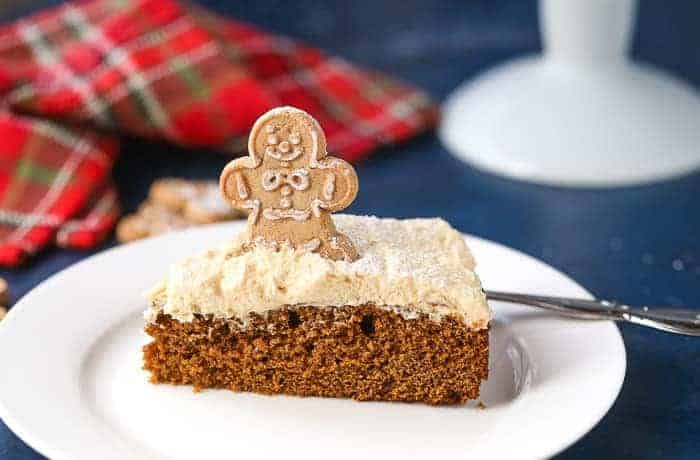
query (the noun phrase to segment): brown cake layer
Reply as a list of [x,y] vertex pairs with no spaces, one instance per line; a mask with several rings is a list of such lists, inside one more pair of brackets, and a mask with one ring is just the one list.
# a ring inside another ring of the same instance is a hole
[[218,388],[261,393],[352,398],[358,400],[374,400],[420,402],[432,404],[457,404],[478,397],[480,384],[488,375],[488,330],[471,330],[455,318],[448,317],[439,322],[432,321],[427,316],[406,320],[400,314],[371,305],[358,307],[322,308],[303,306],[280,309],[261,316],[254,316],[245,328],[233,321],[197,316],[193,321],[181,323],[162,313],[145,330],[154,340],[144,347],[144,363],[153,383],[192,384],[196,389]]

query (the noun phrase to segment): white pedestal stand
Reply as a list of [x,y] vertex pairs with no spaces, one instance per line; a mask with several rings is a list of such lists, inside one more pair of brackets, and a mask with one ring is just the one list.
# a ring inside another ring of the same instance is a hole
[[460,87],[447,100],[439,134],[446,147],[457,156],[484,170],[529,181],[570,186],[613,186],[655,181],[687,173],[700,168],[700,98],[690,86],[661,71],[629,61],[626,55],[636,7],[636,0],[540,0],[540,19],[545,50],[542,56],[521,59],[507,63]]

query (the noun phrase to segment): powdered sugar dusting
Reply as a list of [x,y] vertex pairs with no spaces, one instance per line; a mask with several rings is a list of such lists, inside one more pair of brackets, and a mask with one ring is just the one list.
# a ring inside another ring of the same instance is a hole
[[225,201],[219,189],[218,184],[209,184],[197,195],[192,197],[196,205],[207,212],[224,215],[231,212],[231,205]]
[[353,262],[329,260],[315,253],[280,245],[273,247],[263,244],[246,245],[246,238],[242,236],[222,247],[187,259],[171,268],[169,275],[158,292],[151,293],[151,298],[162,297],[162,311],[187,322],[196,314],[209,314],[224,318],[244,318],[251,313],[262,313],[288,305],[339,306],[371,304],[400,306],[403,317],[411,317],[410,312],[424,313],[437,320],[447,315],[461,317],[467,324],[484,328],[491,316],[478,278],[474,272],[474,261],[461,235],[441,219],[412,219],[404,220],[344,215],[338,215],[333,217],[337,229],[351,239],[359,253],[359,259]]
[[[437,288],[443,288],[456,283],[463,283],[465,272],[470,272],[474,266],[473,260],[460,235],[456,232],[443,219],[420,219],[402,220],[385,218],[381,219],[374,216],[355,216],[339,215],[334,219],[339,231],[349,236],[360,253],[360,258],[350,265],[352,270],[359,274],[375,275],[380,274],[390,274],[396,277],[419,279],[433,285]],[[450,263],[454,257],[452,250],[457,251],[460,258],[456,263]],[[445,237],[444,233],[451,233],[452,241]]]

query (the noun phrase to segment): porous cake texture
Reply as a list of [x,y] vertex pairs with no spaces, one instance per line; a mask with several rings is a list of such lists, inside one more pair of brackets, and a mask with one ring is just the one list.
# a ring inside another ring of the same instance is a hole
[[151,289],[146,331],[154,340],[144,348],[144,364],[154,383],[192,384],[196,389],[217,388],[264,393],[445,404],[463,403],[478,396],[480,383],[488,376],[488,323],[490,315],[478,278],[474,273],[474,261],[461,235],[440,219],[399,220],[336,215],[336,227],[351,238],[361,256],[356,262],[334,261],[306,252],[262,243],[246,249],[244,234],[221,248],[191,257],[172,267],[167,278]]
[[180,322],[163,313],[145,328],[155,340],[145,347],[145,366],[151,371],[153,383],[192,384],[196,389],[217,388],[260,393],[351,398],[359,400],[373,400],[419,402],[441,404],[463,403],[478,396],[480,383],[488,374],[488,330],[471,330],[454,318],[447,318],[435,323],[425,315],[408,321],[399,314],[369,305],[355,307],[323,308],[305,306],[275,310],[264,316],[255,315],[245,330],[222,319],[198,316],[191,322]]

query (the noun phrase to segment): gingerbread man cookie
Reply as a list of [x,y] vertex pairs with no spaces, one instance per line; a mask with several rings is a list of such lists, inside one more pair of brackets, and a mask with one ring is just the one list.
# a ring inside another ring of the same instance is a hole
[[248,143],[249,155],[232,161],[224,168],[220,178],[220,187],[223,195],[234,207],[250,211],[248,223],[249,236],[252,242],[260,241],[275,244],[287,244],[297,249],[304,249],[334,260],[356,261],[358,254],[351,241],[335,229],[330,213],[344,209],[355,199],[358,189],[357,175],[350,164],[340,159],[327,155],[325,135],[317,121],[304,111],[291,107],[281,107],[272,110],[261,116],[252,127]]

